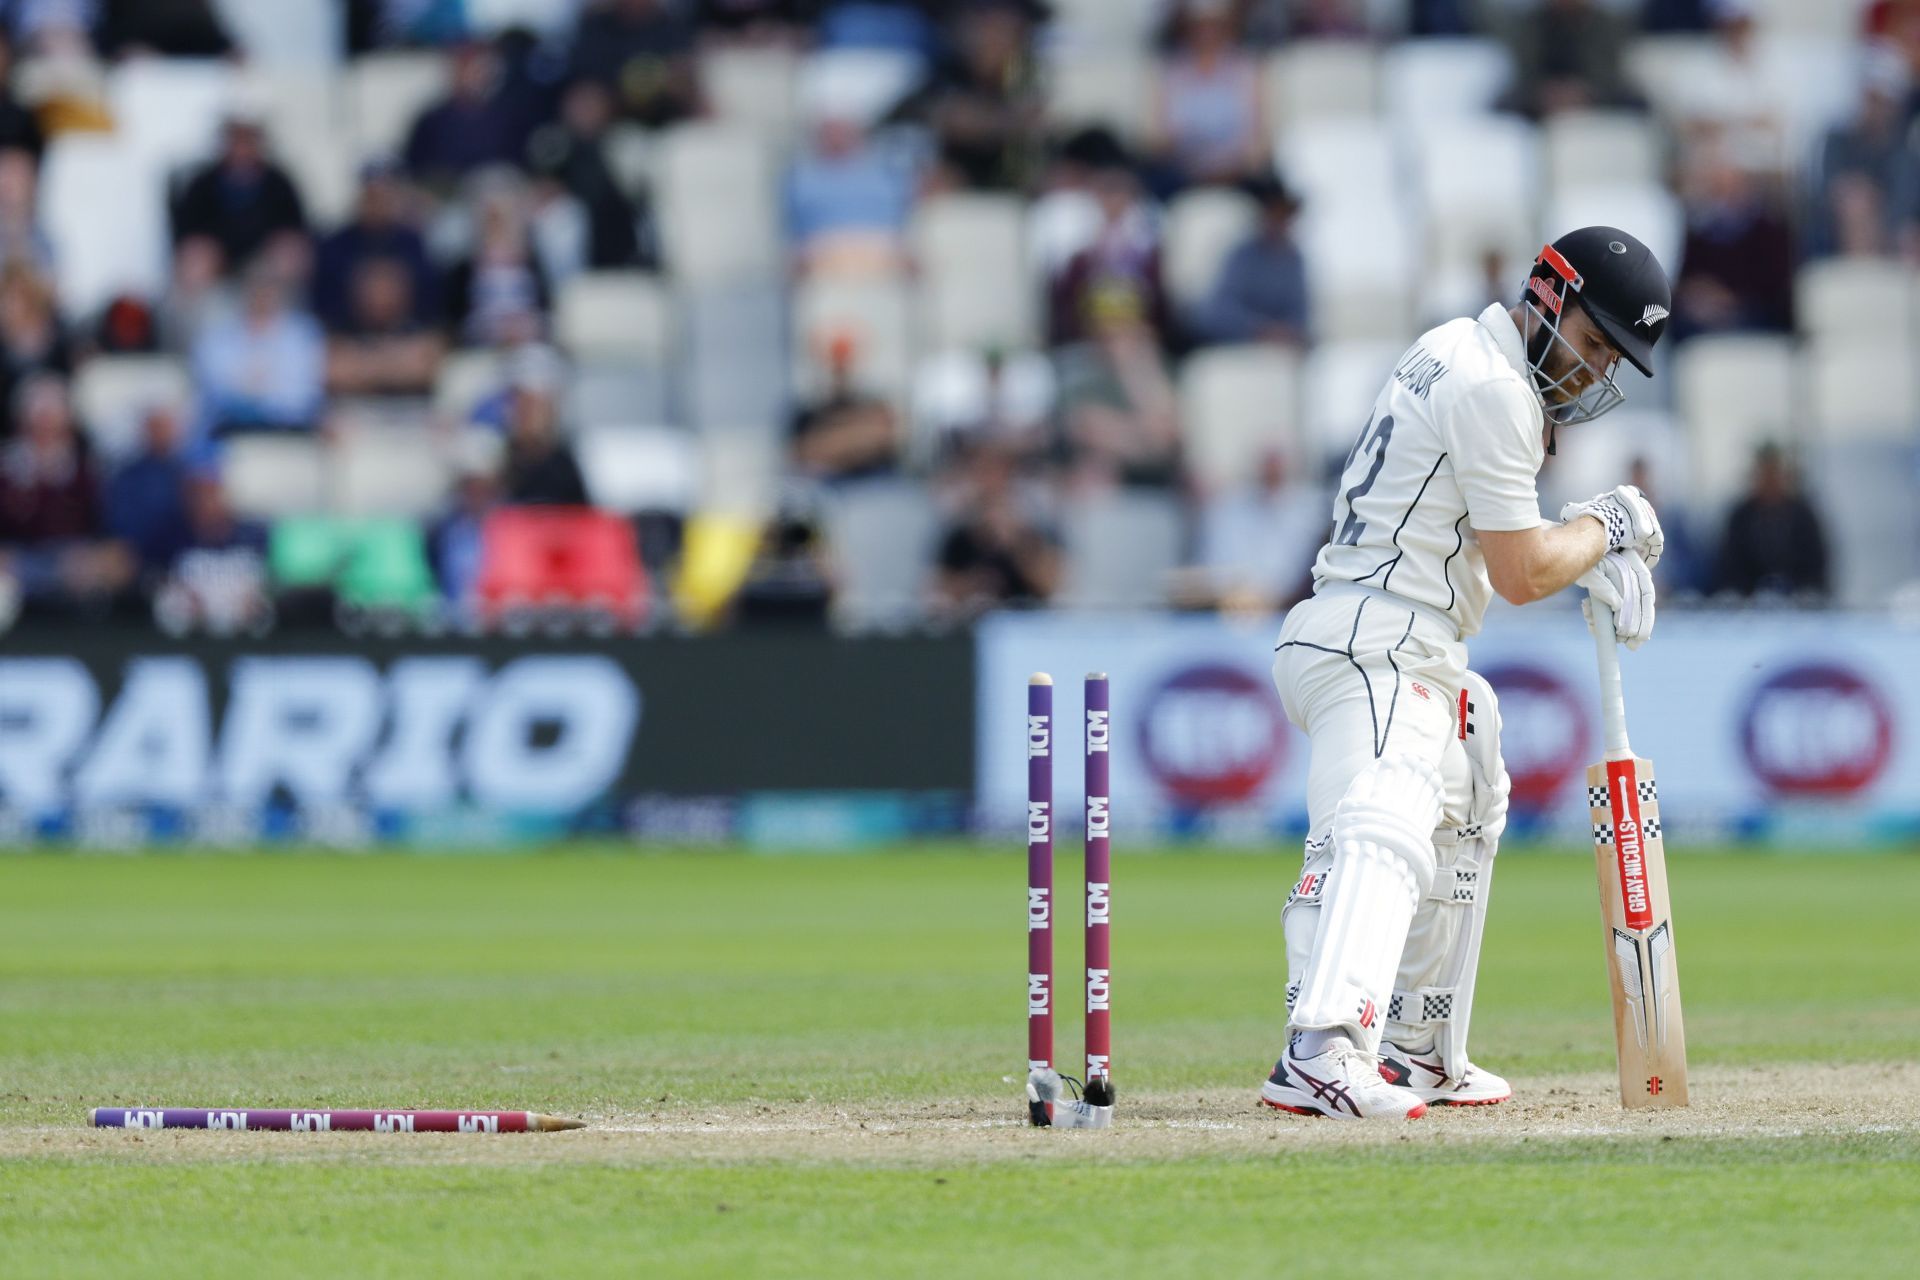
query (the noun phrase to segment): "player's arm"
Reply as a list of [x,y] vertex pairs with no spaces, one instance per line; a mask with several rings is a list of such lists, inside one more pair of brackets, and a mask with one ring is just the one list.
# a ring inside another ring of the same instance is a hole
[[1563,524],[1542,524],[1520,530],[1476,530],[1493,589],[1504,599],[1518,606],[1549,597],[1574,583],[1596,565],[1609,548],[1606,529],[1599,519],[1583,514]]

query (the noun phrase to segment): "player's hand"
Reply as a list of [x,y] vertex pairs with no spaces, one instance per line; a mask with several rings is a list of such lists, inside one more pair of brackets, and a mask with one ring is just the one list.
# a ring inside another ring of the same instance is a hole
[[1584,502],[1568,503],[1561,511],[1560,518],[1563,523],[1580,516],[1593,516],[1606,528],[1609,551],[1634,550],[1644,559],[1648,568],[1656,566],[1664,549],[1664,533],[1651,504],[1636,486],[1622,485]]
[[1637,650],[1651,635],[1655,617],[1655,591],[1650,567],[1635,551],[1615,551],[1608,553],[1575,584],[1588,590],[1588,598],[1582,600],[1582,610],[1591,631],[1594,626],[1592,601],[1596,599],[1613,610],[1615,637],[1630,650]]

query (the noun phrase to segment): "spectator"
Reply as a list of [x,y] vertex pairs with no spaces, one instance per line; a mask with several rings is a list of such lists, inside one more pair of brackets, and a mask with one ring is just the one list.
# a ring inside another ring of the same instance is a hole
[[1025,191],[1037,177],[1045,100],[1031,46],[1038,7],[1033,0],[970,0],[961,5],[952,30],[954,52],[939,65],[930,85],[908,110],[928,122],[939,141],[942,165],[953,181],[968,188]]
[[409,194],[396,164],[376,159],[363,166],[355,218],[325,239],[319,247],[313,285],[313,306],[321,322],[332,331],[349,323],[352,303],[350,285],[363,261],[378,259],[403,265],[408,276],[413,320],[425,323],[439,320],[439,288],[424,240],[411,215]]
[[219,278],[234,273],[263,253],[272,255],[289,278],[304,274],[306,254],[306,219],[300,196],[287,174],[268,158],[263,122],[250,108],[235,111],[226,121],[220,155],[190,178],[172,210],[177,283],[190,292],[199,293]]
[[[51,286],[27,262],[17,261],[0,268],[0,398],[0,403],[11,407],[15,389],[38,372],[68,375],[73,368],[68,344],[55,313]],[[0,423],[0,439],[10,434],[13,423],[11,412]]]
[[1788,226],[1762,194],[1757,177],[1717,147],[1696,148],[1697,162],[1687,170],[1685,198],[1686,226],[1675,298],[1674,328],[1681,339],[1705,332],[1753,330],[1790,331],[1793,326],[1794,257]]
[[1878,47],[1868,50],[1857,111],[1849,120],[1828,132],[1813,180],[1812,230],[1814,251],[1876,256],[1892,253],[1908,230],[1920,221],[1920,142],[1910,138],[1906,115],[1910,78],[1904,58],[1890,48]]
[[412,124],[403,156],[408,173],[431,190],[444,194],[452,192],[463,179],[475,172],[495,165],[519,165],[525,160],[527,143],[537,120],[523,96],[511,90],[498,51],[482,41],[467,41],[458,46],[452,57],[449,95],[426,108]]
[[38,181],[37,162],[33,153],[22,147],[0,144],[0,269],[16,261],[49,275],[53,267],[53,246],[41,228],[38,215]]
[[1799,491],[1796,477],[1778,446],[1769,444],[1756,451],[1754,474],[1750,488],[1729,515],[1721,546],[1719,588],[1747,597],[1762,594],[1826,596],[1829,588],[1828,550],[1822,521],[1811,503]]
[[352,283],[352,309],[347,322],[332,333],[327,346],[327,387],[336,395],[423,396],[431,392],[444,350],[442,335],[420,320],[411,295],[412,283],[408,265],[399,259],[371,257],[359,261]]
[[583,79],[568,86],[562,97],[560,120],[536,133],[529,146],[530,165],[534,172],[568,192],[579,201],[587,216],[587,264],[596,269],[658,267],[658,251],[649,211],[628,196],[616,178],[606,156],[606,136],[613,119],[613,99],[602,84]]
[[765,528],[751,564],[732,605],[732,619],[737,626],[824,626],[830,615],[834,586],[818,521],[814,514],[788,501]]
[[65,380],[53,373],[38,373],[19,384],[13,395],[14,415],[20,426],[14,438],[0,448],[0,574],[29,605],[96,607],[107,605],[130,583],[135,563],[124,546],[105,538],[97,475],[86,443],[76,430]]
[[768,44],[797,44],[806,33],[805,20],[816,6],[815,0],[697,0],[697,20],[703,32],[730,42]]
[[1052,364],[1043,353],[1028,351],[1010,353],[991,349],[983,353],[949,352],[924,362],[915,380],[914,417],[936,438],[935,456],[943,462],[982,444],[1007,450],[1023,461],[1038,459],[1048,447],[1055,393]]
[[597,80],[614,95],[623,117],[654,128],[700,114],[701,102],[694,57],[694,32],[690,23],[676,14],[665,0],[605,0],[586,11],[574,39],[568,78]]
[[904,234],[915,196],[915,176],[902,162],[873,148],[863,127],[850,117],[831,115],[817,123],[812,146],[795,161],[788,175],[786,197],[789,235],[802,270],[839,271],[893,270],[904,261]]
[[209,464],[190,469],[185,486],[188,538],[168,577],[155,595],[154,614],[161,627],[176,634],[197,628],[224,635],[265,626],[272,618],[266,571],[267,529],[256,521],[239,518],[232,510],[219,471]]
[[896,469],[900,444],[898,416],[889,403],[858,388],[855,381],[857,350],[851,337],[838,334],[828,343],[827,362],[830,382],[826,395],[798,409],[792,425],[792,448],[795,465],[805,475],[824,480],[845,480],[886,474]]
[[507,501],[517,504],[585,506],[589,501],[582,476],[572,450],[560,433],[560,406],[555,392],[521,384],[513,390],[507,422],[504,491]]
[[1263,612],[1283,608],[1312,592],[1311,569],[1320,545],[1327,539],[1330,501],[1318,488],[1290,477],[1279,449],[1263,451],[1256,473],[1242,486],[1207,499],[1201,513],[1198,562],[1206,576],[1212,602],[1222,608]]
[[1256,173],[1268,159],[1263,96],[1258,62],[1238,44],[1238,25],[1232,0],[1181,0],[1172,17],[1173,49],[1163,66],[1153,104],[1152,144],[1156,193],[1164,196],[1191,184],[1229,183]]
[[1201,308],[1197,326],[1205,340],[1217,343],[1267,342],[1303,348],[1311,338],[1309,294],[1305,260],[1291,232],[1301,201],[1278,177],[1268,176],[1245,184],[1261,206],[1261,222],[1257,232],[1230,252]]
[[234,47],[210,0],[98,0],[99,19],[94,42],[103,56],[115,60],[128,56],[151,55],[188,58],[221,58],[232,53]]
[[429,530],[428,550],[436,578],[445,597],[458,605],[473,602],[483,560],[484,528],[488,516],[502,504],[501,473],[503,446],[500,438],[490,432],[474,430],[463,434],[456,449],[456,485],[451,507]]
[[1473,15],[1480,6],[1472,0],[1411,0],[1407,24],[1407,34],[1416,37],[1474,35],[1479,33]]
[[1269,47],[1296,39],[1366,39],[1372,35],[1366,15],[1367,0],[1247,0],[1242,4],[1245,32],[1250,42],[1260,47]]
[[1508,41],[1514,52],[1516,72],[1505,106],[1535,119],[1565,112],[1636,104],[1623,73],[1623,55],[1630,33],[1624,20],[1593,0],[1547,0],[1539,6],[1517,17],[1508,30]]
[[1062,567],[1058,540],[1038,518],[1039,496],[1021,487],[1013,453],[982,442],[963,463],[963,481],[956,509],[959,514],[950,522],[942,538],[933,593],[942,613],[964,619],[1003,605],[1039,605],[1051,599],[1061,583]]
[[1645,0],[1641,21],[1641,29],[1650,34],[1688,34],[1707,32],[1713,23],[1708,12],[1710,0]]
[[0,150],[23,150],[37,162],[44,148],[44,139],[37,116],[19,101],[14,92],[14,43],[12,35],[4,25],[0,25]]
[[245,429],[298,429],[316,426],[323,403],[325,345],[322,332],[310,315],[290,309],[287,287],[268,263],[257,263],[248,271],[241,307],[210,324],[193,347],[192,366],[206,431],[213,434]]
[[1171,333],[1169,306],[1162,278],[1158,228],[1141,201],[1140,184],[1117,146],[1112,154],[1100,156],[1089,182],[1098,223],[1087,245],[1074,254],[1050,284],[1050,336],[1054,346],[1083,341],[1095,333],[1094,310],[1112,315],[1117,307],[1131,314],[1156,342],[1165,340]]
[[161,403],[148,409],[141,420],[142,450],[114,473],[105,492],[106,518],[112,534],[130,546],[145,576],[156,579],[167,572],[181,553],[193,542],[193,530],[188,518],[186,491],[189,468],[185,453],[185,424],[177,407]]
[[346,36],[348,53],[356,55],[392,47],[438,47],[450,45],[468,36],[467,0],[346,0]]
[[547,274],[534,250],[528,226],[528,212],[521,187],[509,180],[490,184],[477,196],[479,229],[476,244],[469,257],[452,268],[446,279],[447,319],[451,336],[457,344],[483,346],[513,345],[538,339],[551,301]]

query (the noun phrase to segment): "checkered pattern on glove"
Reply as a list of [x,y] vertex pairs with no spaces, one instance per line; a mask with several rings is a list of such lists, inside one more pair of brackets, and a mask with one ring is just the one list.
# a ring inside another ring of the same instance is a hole
[[1664,549],[1664,533],[1652,506],[1636,486],[1623,485],[1583,502],[1565,504],[1559,516],[1563,523],[1581,516],[1592,516],[1605,526],[1610,551],[1631,550],[1639,552],[1650,569],[1656,565]]

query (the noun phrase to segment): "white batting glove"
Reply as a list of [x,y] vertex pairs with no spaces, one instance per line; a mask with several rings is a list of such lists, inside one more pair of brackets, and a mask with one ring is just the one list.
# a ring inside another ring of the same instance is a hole
[[1649,568],[1656,566],[1664,549],[1664,533],[1651,504],[1636,486],[1623,485],[1583,502],[1566,504],[1559,515],[1563,524],[1579,516],[1592,516],[1605,526],[1610,551],[1632,550],[1639,553]]
[[1635,551],[1617,551],[1608,553],[1575,583],[1589,593],[1581,603],[1590,631],[1594,628],[1592,600],[1597,599],[1613,611],[1616,638],[1630,650],[1637,650],[1651,635],[1655,618],[1655,590],[1650,567]]

